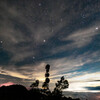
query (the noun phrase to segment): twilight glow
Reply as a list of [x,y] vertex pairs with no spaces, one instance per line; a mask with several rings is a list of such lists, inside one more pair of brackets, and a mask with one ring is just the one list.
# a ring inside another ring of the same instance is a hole
[[15,83],[9,82],[7,83],[0,84],[0,87],[5,86],[15,85],[13,84]]

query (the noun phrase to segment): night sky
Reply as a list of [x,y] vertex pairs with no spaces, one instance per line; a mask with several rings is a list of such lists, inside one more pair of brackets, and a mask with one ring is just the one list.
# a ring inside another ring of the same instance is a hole
[[40,80],[42,85],[45,78],[44,76],[45,72],[45,65],[50,63],[51,67],[50,72],[50,77],[51,81],[50,84],[50,88],[53,88],[55,82],[60,79],[61,76],[64,76],[68,80],[70,85],[67,91],[82,92],[100,92],[100,0],[0,0],[0,84],[11,82],[24,85],[27,87],[36,79]]

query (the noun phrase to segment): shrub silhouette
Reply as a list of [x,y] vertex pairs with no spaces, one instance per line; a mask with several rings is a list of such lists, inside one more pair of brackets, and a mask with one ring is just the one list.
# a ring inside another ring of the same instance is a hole
[[60,81],[56,81],[58,82],[54,85],[56,85],[56,90],[57,88],[60,92],[63,88],[64,89],[68,88],[69,84],[67,80],[65,80],[64,76],[62,76]]
[[33,82],[32,86],[31,84],[30,87],[34,88],[38,88],[39,84],[39,80],[35,80],[37,81]]

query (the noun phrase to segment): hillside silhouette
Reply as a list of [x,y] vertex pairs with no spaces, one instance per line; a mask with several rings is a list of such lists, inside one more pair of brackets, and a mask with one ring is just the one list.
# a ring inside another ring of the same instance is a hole
[[69,97],[68,98],[64,96],[58,92],[59,93],[49,92],[48,93],[44,90],[40,89],[34,89],[36,88],[29,90],[27,90],[24,86],[20,85],[13,85],[9,86],[4,86],[0,87],[0,100],[81,100],[79,99],[73,99]]
[[53,91],[51,92],[49,88],[49,84],[50,80],[49,78],[50,74],[49,75],[50,65],[47,64],[45,68],[46,70],[45,77],[45,81],[43,82],[42,89],[38,88],[39,84],[39,80],[37,80],[30,85],[31,89],[29,90],[25,89],[27,88],[22,85],[16,85],[4,86],[0,87],[0,100],[81,100],[77,98],[78,99],[73,99],[70,97],[66,97],[63,95],[62,94],[62,90],[68,88],[69,86],[69,84],[67,80],[66,81],[63,75],[60,80],[55,83],[55,87]]

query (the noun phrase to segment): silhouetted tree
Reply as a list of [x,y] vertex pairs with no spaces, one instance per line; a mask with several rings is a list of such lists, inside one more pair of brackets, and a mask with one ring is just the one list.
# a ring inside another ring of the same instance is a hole
[[60,80],[61,81],[56,81],[58,82],[54,85],[56,86],[54,89],[53,93],[54,95],[58,95],[61,96],[62,94],[62,89],[64,89],[68,88],[69,84],[67,80],[66,81],[63,75]]
[[67,80],[66,81],[63,75],[60,80],[61,81],[57,81],[56,85],[55,83],[57,89],[61,91],[63,89],[68,88],[69,84]]
[[49,80],[50,73],[49,75],[50,65],[48,63],[45,68],[46,69],[45,78],[46,78],[45,81],[42,86],[43,89],[49,90],[49,86],[50,78]]
[[34,88],[38,88],[39,84],[39,80],[35,80],[37,81],[33,82],[32,86],[31,84],[30,87]]

